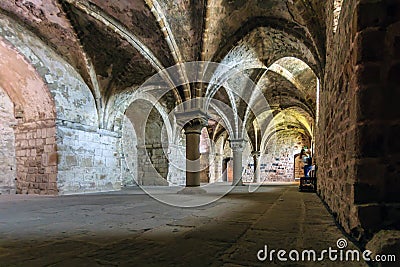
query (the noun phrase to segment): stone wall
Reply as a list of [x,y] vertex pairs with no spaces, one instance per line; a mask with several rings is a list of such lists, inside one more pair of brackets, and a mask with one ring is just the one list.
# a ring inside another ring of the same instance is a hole
[[321,94],[319,130],[317,136],[317,159],[319,167],[318,192],[328,205],[346,231],[361,241],[368,240],[373,234],[381,229],[399,228],[400,216],[399,196],[400,182],[399,153],[400,149],[398,138],[400,126],[398,119],[400,115],[397,102],[399,98],[400,56],[399,52],[400,42],[400,3],[396,1],[361,1],[349,0],[344,1],[336,34],[333,33],[333,1],[329,1],[327,12],[327,53],[325,75]]
[[0,181],[0,194],[4,194],[8,193],[15,192],[16,165],[15,150],[15,136],[13,126],[17,125],[13,114],[14,106],[7,94],[0,87],[0,174],[1,172]]
[[185,139],[184,141],[185,136],[183,135],[181,140],[182,142],[178,144],[169,144],[168,152],[168,156],[171,160],[170,159],[168,178],[168,182],[173,185],[178,185],[182,186],[186,184],[186,152]]
[[17,189],[17,193],[24,194],[58,194],[57,183],[57,159],[56,130],[54,120],[45,120],[43,121],[39,121],[24,123],[19,123],[15,130],[15,148],[17,167],[17,180],[16,185]]
[[57,134],[59,157],[58,186],[61,194],[70,194],[88,192],[111,191],[121,189],[121,177],[120,156],[118,152],[117,153],[120,139],[116,133],[103,130],[84,129],[75,128],[71,125],[65,124],[63,125],[57,125]]
[[168,150],[168,146],[164,148],[164,144],[154,143],[152,144],[146,145],[146,150],[152,164],[157,171],[157,172],[162,178],[167,179],[169,166],[169,162],[167,157],[165,155],[164,150]]

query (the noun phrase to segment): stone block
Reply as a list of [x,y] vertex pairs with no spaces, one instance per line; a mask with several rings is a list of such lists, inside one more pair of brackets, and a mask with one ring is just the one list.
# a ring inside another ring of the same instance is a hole
[[78,161],[76,156],[72,155],[67,155],[65,158],[65,164],[68,166],[76,166],[78,165]]
[[358,6],[356,14],[357,18],[357,30],[360,31],[370,27],[380,27],[384,25],[386,21],[386,9],[385,5],[382,4],[382,2],[370,2],[368,3],[362,3]]
[[58,162],[58,154],[56,152],[48,154],[48,166],[56,166]]
[[56,135],[56,129],[57,128],[54,127],[46,129],[46,137],[55,137]]
[[358,127],[357,132],[358,145],[359,157],[380,157],[384,155],[384,149],[382,149],[382,144],[384,144],[385,132],[381,125],[365,124]]
[[83,167],[93,167],[93,158],[89,157],[83,157],[85,158],[81,158],[80,162],[80,166]]
[[357,49],[356,53],[357,55],[357,64],[368,62],[375,62],[383,60],[384,56],[384,50],[383,48],[385,43],[384,43],[386,32],[383,30],[377,29],[373,28],[375,29],[370,29],[359,32],[356,37],[355,41]]
[[45,139],[45,144],[47,145],[51,145],[56,143],[55,137],[50,137]]
[[44,145],[44,152],[46,153],[50,153],[56,151],[56,145],[54,144],[50,145]]

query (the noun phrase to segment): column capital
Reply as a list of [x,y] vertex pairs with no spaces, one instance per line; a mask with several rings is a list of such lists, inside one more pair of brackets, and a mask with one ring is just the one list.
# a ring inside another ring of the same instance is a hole
[[192,110],[188,110],[184,112],[176,112],[175,115],[177,124],[180,126],[185,130],[185,134],[201,134],[201,132],[202,128],[208,125],[208,121],[209,117],[203,110],[199,109],[194,109]]
[[204,118],[195,118],[197,119],[193,119],[185,124],[183,127],[185,131],[185,134],[201,134],[203,127],[207,126],[207,120]]
[[247,143],[247,140],[243,139],[237,139],[233,140],[229,140],[231,149],[234,151],[243,151]]

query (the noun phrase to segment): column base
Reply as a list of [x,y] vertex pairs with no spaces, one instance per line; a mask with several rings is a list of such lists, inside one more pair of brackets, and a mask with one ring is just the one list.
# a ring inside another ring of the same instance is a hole
[[194,195],[205,194],[208,192],[202,188],[198,186],[194,186],[196,187],[186,187],[181,190],[177,192],[177,194]]

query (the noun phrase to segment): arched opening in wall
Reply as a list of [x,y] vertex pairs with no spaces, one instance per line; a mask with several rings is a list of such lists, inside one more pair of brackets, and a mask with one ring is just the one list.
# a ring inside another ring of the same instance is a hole
[[224,182],[223,181],[223,170],[222,172],[223,167],[224,153],[223,154],[224,149],[225,137],[226,139],[225,133],[223,133],[218,135],[218,137],[213,136],[215,137],[213,138],[217,138],[215,142],[211,143],[211,140],[210,142],[212,145],[212,152],[211,150],[212,157],[210,161],[210,171],[209,175],[210,179],[210,183]]
[[16,191],[15,181],[16,177],[16,168],[15,145],[15,136],[13,128],[17,125],[17,121],[14,116],[14,105],[9,97],[4,90],[0,86],[0,174],[1,172],[0,181],[0,194],[8,194],[15,193]]
[[[168,135],[163,118],[160,113],[150,101],[139,99],[132,102],[130,106],[126,109],[125,115],[129,123],[125,123],[124,134],[124,139],[122,144],[125,158],[131,158],[131,163],[127,163],[128,167],[136,175],[135,182],[140,185],[168,185],[167,179],[169,168],[169,162],[164,152],[164,148],[168,148]],[[136,149],[132,147],[136,144]],[[131,183],[129,179],[125,179]]]
[[334,1],[333,14],[333,32],[336,33],[337,31],[338,26],[341,12],[343,1],[344,0],[336,0]]
[[309,148],[311,144],[312,130],[310,124],[313,120],[308,114],[298,107],[291,107],[283,110],[275,111],[276,114],[270,124],[275,126],[274,127],[266,131],[262,139],[261,144],[260,169],[260,180],[264,182],[295,182],[296,174],[295,156],[300,153],[301,149],[306,146]]
[[[274,62],[268,69],[276,74],[268,76],[277,80],[276,73],[286,79],[280,81],[280,88],[275,87],[276,93],[271,93],[270,103],[274,116],[271,125],[275,125],[275,129],[267,130],[264,134],[261,144],[262,151],[260,160],[261,164],[261,180],[267,181],[288,182],[304,176],[303,168],[304,164],[301,161],[298,156],[303,147],[308,147],[312,155],[314,144],[314,131],[318,118],[319,108],[318,104],[319,100],[319,80],[314,71],[303,61],[295,57],[283,57]],[[266,80],[265,90],[268,92],[268,80]]]
[[[34,68],[9,44],[0,37],[0,86],[5,92],[2,96],[3,107],[8,110],[2,119],[8,127],[4,127],[5,131],[2,141],[6,142],[8,146],[6,154],[12,157],[11,149],[13,138],[10,137],[11,131],[10,126],[14,126],[15,142],[15,160],[16,172],[9,172],[10,175],[14,175],[16,192],[23,194],[57,194],[57,154],[56,147],[55,104],[46,85]],[[4,94],[7,94],[11,102],[8,101]],[[9,183],[11,179],[7,179],[6,183]]]
[[[302,162],[298,162],[298,155],[302,148],[306,146],[309,147],[310,143],[310,138],[306,135],[298,131],[286,130],[279,130],[270,137],[270,140],[274,139],[274,142],[268,142],[261,158],[261,180],[267,182],[293,182],[297,178],[303,177],[302,173],[303,167]],[[301,175],[300,177],[296,177],[297,175]],[[297,162],[297,165],[292,163]]]

